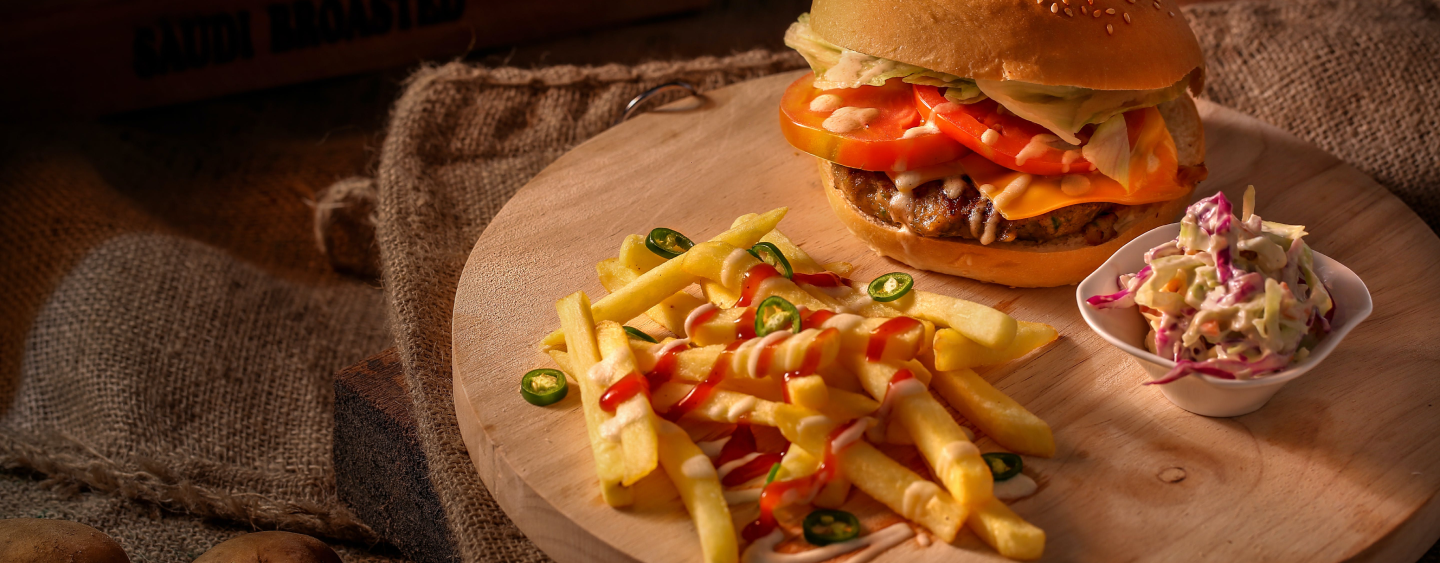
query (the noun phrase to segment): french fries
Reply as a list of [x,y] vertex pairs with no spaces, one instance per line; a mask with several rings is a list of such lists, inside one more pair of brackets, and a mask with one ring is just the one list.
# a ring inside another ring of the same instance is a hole
[[[597,320],[610,320],[624,322],[635,317],[698,280],[682,268],[683,260],[677,258],[666,262],[643,274],[633,282],[597,301],[591,305],[591,316]],[[749,247],[774,228],[785,215],[787,208],[780,208],[757,216],[752,220],[719,235],[713,240],[736,246]],[[541,342],[545,349],[555,348],[565,343],[563,331],[554,331]]]
[[1017,329],[1017,321],[1009,315],[989,307],[968,301],[918,290],[913,290],[907,295],[888,304],[905,314],[954,329],[983,346],[996,349],[1005,348],[1014,340]]
[[[729,230],[668,260],[650,249],[641,235],[627,235],[616,256],[597,263],[596,272],[609,295],[593,303],[580,291],[556,302],[561,328],[542,340],[542,348],[577,383],[603,501],[616,507],[634,503],[632,486],[659,467],[675,486],[694,523],[706,563],[735,563],[742,559],[726,496],[741,504],[755,492],[725,490],[758,481],[774,463],[780,450],[760,451],[762,432],[736,431],[737,425],[773,426],[788,443],[773,478],[762,490],[760,533],[767,538],[748,548],[769,550],[780,541],[773,511],[779,506],[810,505],[843,510],[855,488],[947,543],[965,526],[1007,558],[1032,559],[1043,554],[1045,534],[995,498],[993,475],[970,433],[947,410],[935,394],[1004,447],[1026,455],[1052,456],[1056,447],[1048,425],[968,369],[1013,360],[1057,338],[1053,327],[1024,321],[977,303],[911,289],[897,300],[877,303],[860,283],[847,280],[854,267],[841,261],[822,265],[776,228],[786,209],[738,217]],[[656,343],[629,336],[622,324],[643,313],[678,337]],[[916,447],[935,477],[933,482],[917,473],[871,443]],[[698,284],[705,299],[694,296],[691,284]],[[798,275],[786,276],[783,261]],[[746,252],[758,242],[773,244]]]
[[1021,357],[1056,340],[1059,333],[1052,327],[1042,323],[1019,321],[1014,339],[1009,345],[999,349],[987,347],[979,344],[954,329],[943,329],[936,332],[934,340],[934,362],[936,369],[947,371],[1004,363]]
[[[603,424],[620,425],[619,436],[622,447],[625,470],[621,485],[629,487],[654,470],[657,465],[656,420],[648,396],[640,393],[622,402],[615,409],[614,418]],[[614,375],[606,385],[613,385],[616,379],[626,374],[636,373],[635,361],[630,349],[628,336],[620,325],[612,321],[601,321],[597,328],[598,343],[602,358],[614,358],[612,371]]]
[[625,475],[624,452],[619,444],[601,435],[601,426],[614,417],[604,412],[599,405],[600,395],[604,392],[589,375],[590,370],[601,360],[589,298],[582,292],[577,292],[557,302],[557,311],[563,332],[568,336],[567,341],[571,343],[568,353],[574,376],[581,391],[581,401],[586,420],[587,430],[594,455],[603,500],[612,507],[627,506],[633,503],[631,491],[622,485]]
[[672,423],[662,421],[659,433],[660,461],[667,475],[675,485],[687,510],[690,514],[700,537],[703,559],[707,563],[733,563],[738,561],[738,549],[729,511],[719,479],[710,461],[681,428]]

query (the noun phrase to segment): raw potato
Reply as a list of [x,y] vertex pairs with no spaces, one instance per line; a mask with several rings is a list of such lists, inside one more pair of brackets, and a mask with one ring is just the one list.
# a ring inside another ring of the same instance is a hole
[[73,521],[47,519],[16,518],[0,520],[0,561],[7,563],[129,563],[129,559],[121,547],[107,535],[89,526]]
[[342,563],[340,557],[328,546],[316,538],[301,534],[279,531],[267,531],[241,535],[216,545],[196,559],[193,563]]

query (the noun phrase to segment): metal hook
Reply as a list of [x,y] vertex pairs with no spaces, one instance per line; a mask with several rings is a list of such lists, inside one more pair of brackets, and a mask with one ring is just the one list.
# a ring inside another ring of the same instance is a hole
[[614,124],[617,125],[625,121],[634,114],[637,107],[647,99],[655,95],[665,91],[678,88],[689,92],[690,96],[698,96],[698,91],[694,86],[684,81],[672,81],[649,89],[633,98],[626,106],[624,111]]

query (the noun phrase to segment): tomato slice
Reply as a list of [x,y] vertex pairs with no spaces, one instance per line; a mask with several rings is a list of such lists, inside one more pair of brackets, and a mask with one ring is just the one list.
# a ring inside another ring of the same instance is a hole
[[[807,73],[789,86],[783,95],[780,108],[781,131],[788,141],[799,150],[848,167],[866,170],[902,172],[953,160],[969,153],[962,145],[943,133],[922,129],[905,139],[906,132],[924,124],[911,85],[894,78],[882,86],[821,90],[813,87],[813,73]],[[848,131],[834,123],[828,129],[825,124],[840,109],[827,109],[823,104],[812,110],[812,102],[822,95],[835,96],[826,100],[831,108],[871,108],[875,110],[863,125]]]
[[[937,86],[914,86],[915,104],[927,120],[935,116],[934,123],[942,132],[995,163],[1013,170],[1039,175],[1052,175],[1090,172],[1094,166],[1084,158],[1078,148],[1070,151],[1056,149],[1046,142],[1060,140],[1041,126],[1007,112],[1000,111],[1001,105],[990,99],[971,104],[951,103]],[[1084,130],[1078,134],[1082,141],[1088,140],[1089,132]],[[987,132],[991,130],[997,131],[987,139]]]

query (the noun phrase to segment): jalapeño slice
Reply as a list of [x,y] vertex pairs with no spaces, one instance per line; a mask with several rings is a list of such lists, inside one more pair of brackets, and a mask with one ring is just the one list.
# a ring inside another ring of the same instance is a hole
[[774,332],[781,331],[800,332],[802,324],[801,316],[795,306],[780,296],[771,296],[762,301],[756,309],[754,329],[756,337],[763,337]]
[[868,294],[876,302],[890,302],[901,298],[911,290],[914,282],[911,275],[901,272],[892,272],[876,278],[868,285]]
[[1022,458],[1017,454],[1006,452],[982,453],[982,457],[989,467],[993,475],[996,482],[1003,481],[1010,479],[1021,473],[1023,466]]
[[521,383],[521,394],[526,401],[537,406],[546,406],[559,401],[567,395],[568,389],[568,384],[563,373],[554,369],[543,368],[529,371],[523,377]]
[[765,485],[768,485],[776,479],[781,468],[781,463],[775,463],[770,470],[765,481]]
[[748,251],[759,260],[775,268],[777,271],[788,279],[793,279],[794,272],[792,267],[778,247],[771,243],[767,242],[759,242]]
[[651,343],[659,343],[653,337],[642,331],[633,327],[627,325],[622,327],[629,337],[635,339]]
[[655,254],[667,259],[676,257],[693,247],[694,243],[688,238],[679,232],[666,228],[654,228],[645,239],[646,247]]
[[858,537],[860,530],[858,518],[851,513],[839,510],[821,509],[810,513],[803,521],[803,531],[806,541],[817,546],[823,546],[846,541]]

